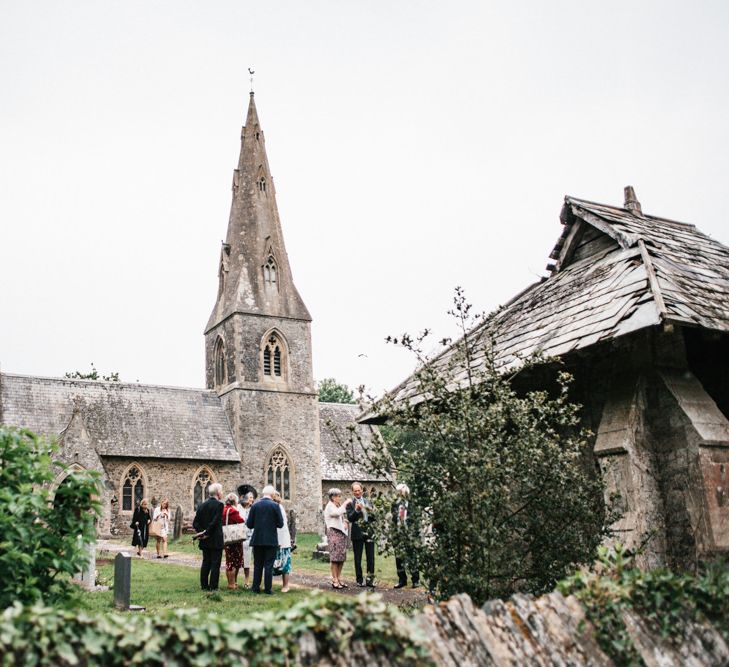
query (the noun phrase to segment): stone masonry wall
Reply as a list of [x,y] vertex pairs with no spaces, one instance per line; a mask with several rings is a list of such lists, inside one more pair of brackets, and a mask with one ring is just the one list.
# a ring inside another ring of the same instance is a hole
[[241,455],[241,468],[243,476],[260,490],[266,482],[265,476],[268,459],[273,449],[279,444],[287,454],[291,463],[292,500],[284,502],[287,509],[296,509],[299,530],[307,532],[318,531],[321,488],[321,475],[318,408],[317,397],[313,395],[269,391],[234,390],[222,396]]
[[[101,523],[108,526],[108,534],[115,535],[132,534],[129,525],[133,512],[122,512],[122,486],[126,472],[132,464],[138,465],[143,474],[145,484],[144,496],[151,501],[154,497],[158,502],[167,496],[173,513],[178,505],[183,508],[185,521],[190,522],[194,519],[193,496],[193,486],[198,473],[202,467],[208,468],[212,474],[212,481],[222,483],[224,494],[235,490],[242,481],[239,464],[233,463],[209,462],[155,459],[138,459],[105,457],[103,463],[106,475],[108,495],[111,499],[104,507],[105,521]],[[100,530],[103,536],[107,532]]]

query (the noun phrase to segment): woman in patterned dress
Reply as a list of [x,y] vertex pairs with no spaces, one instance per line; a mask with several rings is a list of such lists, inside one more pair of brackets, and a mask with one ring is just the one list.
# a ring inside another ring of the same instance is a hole
[[327,541],[329,546],[331,577],[332,575],[332,587],[336,589],[349,588],[341,580],[341,574],[346,555],[348,528],[346,517],[347,506],[351,503],[351,498],[342,504],[342,492],[336,488],[331,488],[328,494],[330,500],[324,509],[324,516],[327,529]]
[[[243,546],[242,542],[225,545],[226,576],[228,581],[228,589],[233,590],[237,589],[237,579],[238,573],[243,564]],[[223,525],[244,523],[245,521],[240,515],[237,509],[238,501],[238,496],[233,493],[229,493],[226,497],[225,504],[223,511]]]

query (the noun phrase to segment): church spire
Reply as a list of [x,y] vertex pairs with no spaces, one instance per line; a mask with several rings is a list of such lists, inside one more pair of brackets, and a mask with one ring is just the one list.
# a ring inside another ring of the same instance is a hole
[[261,128],[253,92],[251,91],[246,121],[241,134],[241,150],[237,168],[234,172],[232,202],[226,240],[221,251],[219,270],[220,283],[217,301],[207,325],[206,333],[234,312],[311,321],[311,317],[293,282],[277,207],[274,184],[270,173],[263,132]]

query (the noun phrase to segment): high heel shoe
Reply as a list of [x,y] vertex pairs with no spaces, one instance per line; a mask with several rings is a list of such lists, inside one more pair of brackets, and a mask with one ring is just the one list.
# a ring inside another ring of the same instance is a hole
[[344,587],[341,585],[339,585],[334,582],[332,582],[332,588],[337,589],[341,589]]

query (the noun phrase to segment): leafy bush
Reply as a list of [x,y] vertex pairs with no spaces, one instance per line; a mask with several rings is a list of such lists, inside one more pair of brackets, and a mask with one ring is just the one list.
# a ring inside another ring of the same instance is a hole
[[229,619],[218,615],[201,616],[193,611],[178,610],[159,617],[113,614],[93,616],[39,606],[25,607],[18,604],[5,610],[0,620],[0,663],[5,667],[44,664],[61,665],[98,664],[108,666],[136,664],[153,665],[247,665],[264,667],[293,664],[295,657],[305,651],[310,665],[325,662],[327,657],[342,656],[353,642],[361,642],[365,651],[373,656],[398,655],[403,665],[424,665],[429,663],[420,633],[411,622],[376,596],[361,596],[355,599],[326,600],[315,594],[286,610],[253,614],[244,620]]
[[611,548],[601,546],[598,551],[598,561],[592,569],[577,572],[559,584],[560,593],[574,595],[585,605],[587,616],[595,627],[598,641],[603,649],[620,665],[642,665],[622,620],[623,612],[630,610],[635,611],[665,638],[671,638],[686,620],[708,620],[729,639],[729,574],[724,563],[709,564],[701,574],[676,574],[666,569],[643,571],[633,566],[631,556],[619,544]]
[[28,603],[43,600],[48,603],[64,602],[75,590],[69,578],[81,570],[87,559],[86,546],[96,538],[94,522],[99,510],[95,495],[98,491],[96,473],[72,472],[57,490],[54,499],[48,486],[63,467],[52,459],[54,448],[52,444],[28,431],[0,426],[0,573],[0,609],[17,602]]
[[[578,406],[569,401],[570,375],[555,372],[550,391],[518,392],[496,358],[491,322],[477,326],[461,291],[457,290],[452,311],[462,335],[456,343],[444,339],[444,352],[435,356],[422,352],[428,331],[415,338],[406,334],[392,341],[414,353],[419,367],[409,385],[409,396],[401,399],[395,391],[377,402],[373,410],[388,418],[387,443],[375,439],[371,445],[361,442],[359,447],[342,447],[348,457],[363,451],[357,462],[384,476],[394,465],[398,481],[409,484],[407,527],[391,530],[390,507],[394,499],[382,500],[379,507],[381,540],[408,560],[409,569],[420,570],[439,599],[466,592],[479,604],[495,597],[507,597],[517,591],[538,594],[551,590],[578,563],[591,563],[610,522],[604,510],[602,481],[590,461],[587,434],[579,427]],[[523,359],[527,368],[544,360]]]

